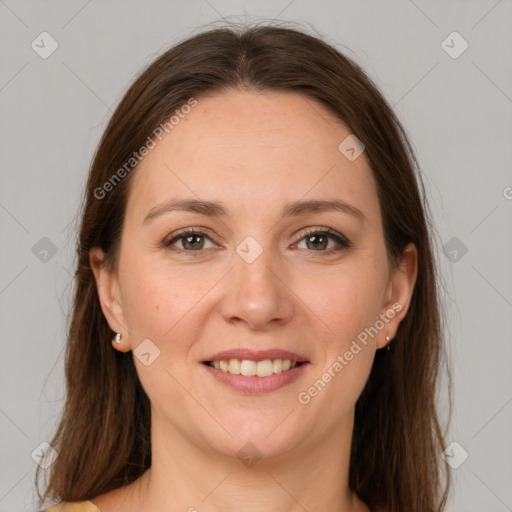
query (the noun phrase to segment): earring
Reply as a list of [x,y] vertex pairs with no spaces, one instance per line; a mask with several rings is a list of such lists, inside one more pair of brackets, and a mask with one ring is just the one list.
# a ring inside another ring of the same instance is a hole
[[121,339],[122,335],[121,333],[116,333],[114,338],[114,342],[117,344],[119,344]]
[[388,351],[390,351],[390,346],[389,341],[390,343],[390,337],[388,336],[386,336],[386,340],[388,341],[387,348]]

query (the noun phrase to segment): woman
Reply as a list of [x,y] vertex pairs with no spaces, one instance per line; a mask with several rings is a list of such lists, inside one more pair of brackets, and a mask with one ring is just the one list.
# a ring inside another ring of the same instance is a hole
[[417,163],[403,129],[383,97],[358,65],[327,44],[298,30],[273,26],[214,29],[195,36],[166,51],[138,77],[118,106],[101,140],[88,178],[78,249],[75,296],[66,355],[67,398],[61,422],[51,444],[58,453],[42,498],[63,501],[48,511],[196,511],[267,510],[430,512],[443,510],[451,483],[440,456],[445,444],[434,400],[443,353],[437,285],[426,202]]

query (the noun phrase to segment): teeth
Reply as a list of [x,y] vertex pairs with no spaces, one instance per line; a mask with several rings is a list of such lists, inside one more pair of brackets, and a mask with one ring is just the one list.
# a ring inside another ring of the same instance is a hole
[[258,363],[254,361],[248,360],[242,360],[240,364],[240,371],[241,375],[248,376],[253,376],[257,374],[257,367]]
[[272,360],[265,360],[257,363],[256,367],[256,373],[258,377],[264,377],[269,376],[273,374],[273,364]]
[[229,363],[229,366],[228,371],[233,374],[239,375],[241,372],[241,363],[239,360],[235,359],[231,359]]
[[237,375],[265,377],[295,368],[299,364],[295,361],[278,359],[272,360],[268,359],[263,361],[259,361],[231,359],[229,360],[212,361],[210,365],[219,370]]

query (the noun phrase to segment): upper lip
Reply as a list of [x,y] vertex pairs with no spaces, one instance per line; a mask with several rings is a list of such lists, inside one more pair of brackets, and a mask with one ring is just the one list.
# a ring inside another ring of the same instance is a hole
[[295,361],[298,362],[308,362],[307,358],[293,352],[280,349],[275,349],[257,350],[242,348],[236,348],[222,351],[212,355],[202,361],[205,362],[234,359],[258,361],[278,359]]

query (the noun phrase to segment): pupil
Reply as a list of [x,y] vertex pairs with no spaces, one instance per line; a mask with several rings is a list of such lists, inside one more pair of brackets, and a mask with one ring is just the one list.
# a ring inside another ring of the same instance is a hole
[[[323,239],[324,243],[326,237],[325,237],[321,235],[313,235],[315,236],[310,236],[309,239],[310,243],[313,239],[319,239],[317,238]],[[315,244],[312,245],[317,248],[319,247],[319,245]],[[324,247],[324,244],[321,244],[322,247]]]
[[195,247],[194,244],[191,244],[191,240],[200,238],[200,235],[191,235],[193,236],[186,237],[187,244],[192,245],[194,247]]

